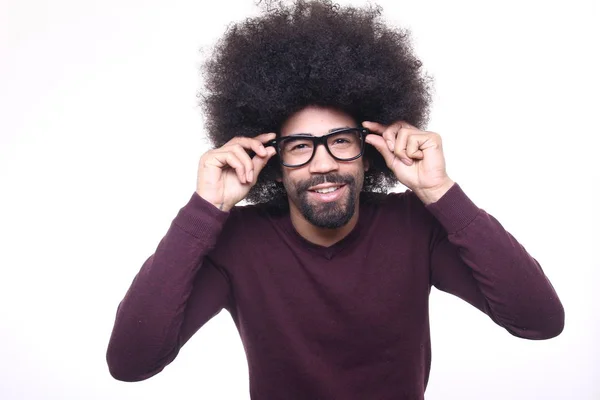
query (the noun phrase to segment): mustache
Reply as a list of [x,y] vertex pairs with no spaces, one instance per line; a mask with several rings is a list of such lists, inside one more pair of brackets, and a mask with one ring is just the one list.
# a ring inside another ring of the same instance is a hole
[[354,177],[351,175],[344,175],[333,173],[328,174],[315,176],[305,181],[299,182],[296,188],[297,195],[301,195],[302,193],[307,191],[310,187],[325,183],[333,183],[350,185],[354,185],[355,183]]

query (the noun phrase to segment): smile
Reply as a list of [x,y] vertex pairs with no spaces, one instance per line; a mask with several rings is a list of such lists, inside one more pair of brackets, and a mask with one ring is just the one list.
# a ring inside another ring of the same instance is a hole
[[314,190],[315,192],[323,194],[333,192],[339,189],[341,187],[337,186],[339,187],[332,187],[321,189]]
[[346,185],[342,184],[333,185],[331,184],[327,184],[325,185],[319,185],[312,188],[308,189],[309,197],[317,201],[322,202],[333,202],[339,200],[343,196],[346,191]]

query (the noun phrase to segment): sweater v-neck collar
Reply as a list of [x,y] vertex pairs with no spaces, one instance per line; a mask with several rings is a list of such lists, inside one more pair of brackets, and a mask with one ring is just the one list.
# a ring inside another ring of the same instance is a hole
[[289,213],[283,217],[283,225],[286,231],[289,235],[298,245],[298,246],[318,255],[330,260],[337,254],[354,243],[360,237],[360,233],[363,228],[365,215],[363,207],[359,207],[359,214],[357,223],[350,233],[340,240],[332,245],[327,247],[311,242],[299,234],[293,225]]

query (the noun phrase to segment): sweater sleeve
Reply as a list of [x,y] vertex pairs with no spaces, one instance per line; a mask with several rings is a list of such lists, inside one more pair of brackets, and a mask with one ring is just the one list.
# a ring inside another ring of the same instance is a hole
[[456,295],[480,309],[487,314],[498,324],[515,336],[531,339],[548,339],[560,334],[564,326],[564,309],[555,291],[539,264],[496,219],[478,207],[467,197],[458,184],[454,184],[442,198],[426,207],[439,223],[435,225],[431,249],[431,274],[432,284],[441,290]]
[[146,379],[158,373],[175,358],[183,344],[207,321],[222,310],[229,300],[230,290],[227,275],[205,260],[205,256],[214,246],[229,213],[219,211],[194,192],[188,203],[180,210],[153,254],[144,263],[118,307],[115,321],[107,352],[107,361],[111,375],[120,381],[137,381]]

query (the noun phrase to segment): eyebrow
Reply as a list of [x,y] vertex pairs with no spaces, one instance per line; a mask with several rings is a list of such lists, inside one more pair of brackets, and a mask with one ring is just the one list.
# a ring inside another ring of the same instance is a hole
[[345,129],[350,129],[353,127],[347,126],[342,126],[344,127],[340,127],[334,128],[329,130],[328,133],[330,133],[338,130]]
[[[338,127],[330,129],[327,133],[331,133],[339,130],[348,129],[352,129],[352,127],[348,126],[341,126],[343,127]],[[313,137],[314,135],[311,133],[294,133],[286,136],[309,136]]]

